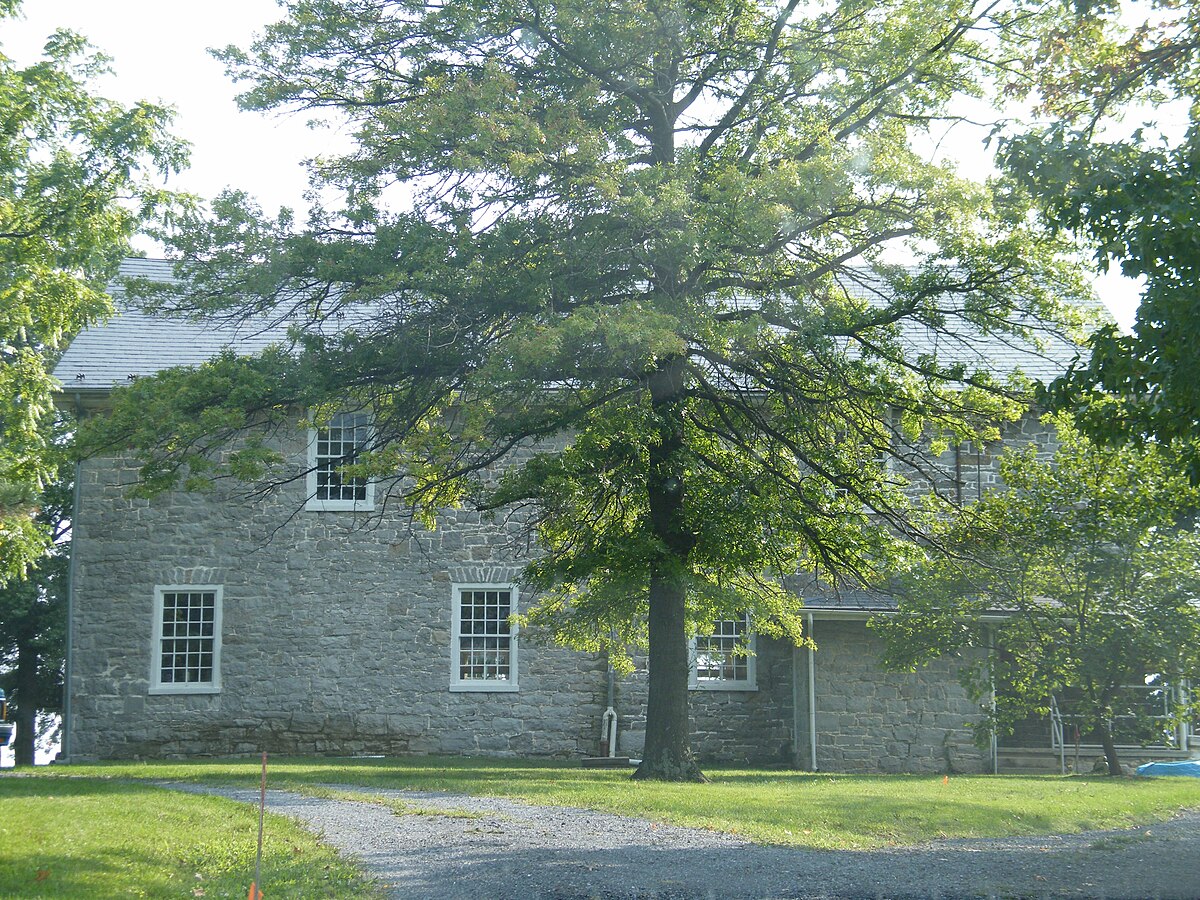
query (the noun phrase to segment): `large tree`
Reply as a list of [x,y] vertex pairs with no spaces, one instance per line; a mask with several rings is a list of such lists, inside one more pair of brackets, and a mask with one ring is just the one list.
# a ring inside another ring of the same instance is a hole
[[[965,671],[977,697],[986,702],[997,689],[990,726],[1005,729],[1034,713],[1047,714],[1050,697],[1069,698],[1063,709],[1083,735],[1100,740],[1111,774],[1122,774],[1112,728],[1114,720],[1146,713],[1136,694],[1147,686],[1148,675],[1159,690],[1200,674],[1200,537],[1197,527],[1200,493],[1179,470],[1177,455],[1162,448],[1097,447],[1074,429],[1066,416],[1056,419],[1061,444],[1052,458],[1040,458],[1037,446],[1009,451],[1000,462],[1006,488],[951,516],[940,510],[935,528],[944,532],[946,553],[930,554],[907,568],[890,586],[900,600],[900,615],[872,623],[888,637],[888,663],[905,670],[970,646],[988,651]],[[1188,721],[1195,711],[1173,700],[1167,712]],[[1161,733],[1167,722],[1144,722]]]
[[[928,127],[944,123],[954,97],[975,93],[1023,19],[993,4],[896,0],[881,3],[707,2],[297,0],[250,50],[223,53],[251,108],[300,108],[344,122],[357,141],[355,151],[315,163],[319,205],[301,227],[288,214],[266,218],[245,195],[229,194],[176,238],[182,288],[146,289],[153,307],[183,313],[277,318],[293,324],[293,346],[137,382],[90,440],[140,447],[148,492],[231,474],[268,485],[297,477],[247,428],[343,408],[369,409],[374,419],[371,441],[347,472],[379,479],[377,494],[426,516],[449,504],[525,508],[541,549],[526,575],[541,599],[528,615],[574,646],[607,650],[619,662],[629,645],[649,644],[649,702],[641,778],[697,779],[687,732],[688,635],[716,619],[751,610],[757,630],[802,640],[797,601],[782,588],[782,576],[803,568],[834,578],[871,574],[900,550],[911,528],[901,484],[885,476],[880,457],[896,453],[923,467],[919,434],[936,441],[984,437],[1016,409],[1021,387],[993,375],[975,348],[981,332],[1028,336],[1079,285],[1031,220],[1019,193],[969,182],[928,158]],[[888,250],[907,252],[911,267],[884,265]]]
[[[168,196],[149,176],[176,171],[184,161],[184,147],[166,134],[170,111],[147,102],[126,106],[93,95],[88,82],[107,71],[107,59],[92,52],[83,37],[61,30],[47,40],[42,60],[22,68],[0,52],[0,582],[19,576],[48,548],[49,534],[34,517],[40,491],[53,474],[48,445],[54,414],[51,363],[67,338],[111,309],[105,289],[139,225],[162,207]],[[17,0],[0,1],[0,23],[19,12]]]
[[1200,10],[1193,4],[1155,0],[1138,9],[1119,2],[1081,2],[1032,49],[1029,66],[1039,77],[1012,83],[1013,90],[1032,96],[1045,124],[1008,140],[1003,157],[1006,168],[1037,197],[1047,222],[1079,236],[1102,271],[1114,267],[1144,283],[1133,332],[1125,335],[1113,324],[1098,330],[1090,340],[1090,350],[1071,374],[1056,382],[1048,396],[1054,406],[1075,411],[1079,424],[1097,439],[1110,442],[1155,440],[1177,443],[1192,480],[1200,482],[1200,460],[1195,439],[1200,435],[1200,341],[1200,271],[1196,249],[1200,234]]

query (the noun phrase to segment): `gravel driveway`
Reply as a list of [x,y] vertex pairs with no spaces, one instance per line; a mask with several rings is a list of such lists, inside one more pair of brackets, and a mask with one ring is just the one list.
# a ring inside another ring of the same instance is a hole
[[[479,819],[430,814],[397,816],[383,806],[268,791],[268,810],[296,818],[345,855],[354,858],[396,898],[415,900],[712,900],[719,898],[808,898],[819,900],[871,898],[1063,897],[1120,898],[1200,898],[1200,811],[1187,812],[1168,822],[1135,829],[1046,837],[942,841],[909,848],[868,851],[817,851],[758,846],[737,837],[577,809],[533,806],[519,801],[454,795],[370,790],[431,809],[466,810],[484,814]],[[257,803],[257,791],[170,784],[171,788],[212,793]]]

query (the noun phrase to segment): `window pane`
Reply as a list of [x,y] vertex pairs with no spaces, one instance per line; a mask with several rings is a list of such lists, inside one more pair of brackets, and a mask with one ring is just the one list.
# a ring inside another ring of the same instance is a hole
[[316,500],[346,500],[357,501],[366,499],[366,480],[361,478],[345,478],[339,470],[345,465],[353,463],[369,437],[368,418],[364,413],[339,413],[333,417],[327,426],[317,429],[315,469],[316,479]]
[[459,625],[459,647],[458,678],[462,681],[509,681],[511,670],[511,627],[507,621],[511,611],[511,592],[498,590],[461,590],[458,603]]
[[749,680],[749,658],[747,654],[750,633],[748,614],[735,619],[714,622],[712,634],[696,636],[696,681],[709,682],[745,682]]
[[159,670],[160,682],[164,684],[185,683],[212,683],[215,641],[216,592],[167,592],[163,594]]

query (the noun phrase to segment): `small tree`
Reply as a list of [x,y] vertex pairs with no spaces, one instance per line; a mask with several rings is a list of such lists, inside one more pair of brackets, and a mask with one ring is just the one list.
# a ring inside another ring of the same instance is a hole
[[[996,650],[968,671],[971,686],[980,698],[999,685],[994,724],[1004,728],[1034,712],[1045,714],[1049,695],[1069,688],[1077,692],[1081,731],[1100,734],[1110,774],[1122,772],[1110,727],[1125,689],[1154,675],[1173,680],[1196,673],[1200,664],[1200,536],[1194,523],[1200,494],[1178,470],[1172,454],[1154,447],[1142,451],[1095,447],[1061,416],[1054,419],[1061,444],[1050,460],[1040,457],[1036,447],[1004,454],[1000,468],[1007,487],[942,520],[938,527],[953,555],[930,555],[898,577],[893,587],[900,601],[900,615],[872,623],[888,638],[887,663],[908,670],[938,655],[974,646]],[[983,614],[1002,614],[1003,620],[984,626]]]

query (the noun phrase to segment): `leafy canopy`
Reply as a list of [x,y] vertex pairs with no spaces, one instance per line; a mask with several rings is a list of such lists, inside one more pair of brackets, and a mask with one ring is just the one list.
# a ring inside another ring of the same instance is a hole
[[[65,341],[81,328],[111,311],[104,289],[140,224],[164,206],[169,196],[149,179],[150,174],[177,171],[186,159],[183,146],[167,134],[170,111],[146,102],[127,107],[90,94],[88,83],[108,69],[105,58],[92,52],[83,37],[61,30],[47,41],[42,60],[22,69],[0,52],[0,582],[19,573],[45,549],[47,536],[29,514],[53,467],[48,460],[48,437],[53,417],[51,362]],[[0,5],[0,19],[19,13],[17,2]]]
[[1095,332],[1090,353],[1071,374],[1055,383],[1047,398],[1056,408],[1076,410],[1078,422],[1094,439],[1176,442],[1192,480],[1200,482],[1200,463],[1194,439],[1200,434],[1200,391],[1195,374],[1200,368],[1200,272],[1197,268],[1200,138],[1200,15],[1195,4],[1156,0],[1134,11],[1127,3],[1084,3],[1037,45],[1028,65],[1041,76],[1026,85],[1049,123],[1010,140],[1003,155],[1005,167],[1038,199],[1047,222],[1079,236],[1103,272],[1116,264],[1126,276],[1143,280],[1144,286],[1133,334],[1122,334],[1112,325]]
[[[1061,443],[1050,458],[1035,446],[1007,453],[1000,464],[1007,490],[994,492],[952,518],[937,518],[951,555],[932,554],[907,569],[895,582],[901,615],[872,623],[888,637],[888,663],[904,670],[967,647],[999,648],[969,672],[976,694],[983,699],[997,685],[996,725],[1006,728],[1034,711],[1045,715],[1050,694],[1077,693],[1072,713],[1081,717],[1081,732],[1106,734],[1113,715],[1126,714],[1127,686],[1145,684],[1147,676],[1158,674],[1173,684],[1200,671],[1200,536],[1195,525],[1200,493],[1179,470],[1176,455],[1160,448],[1097,447],[1073,428],[1067,415],[1053,418]],[[984,617],[998,615],[1004,619],[985,623]]]

